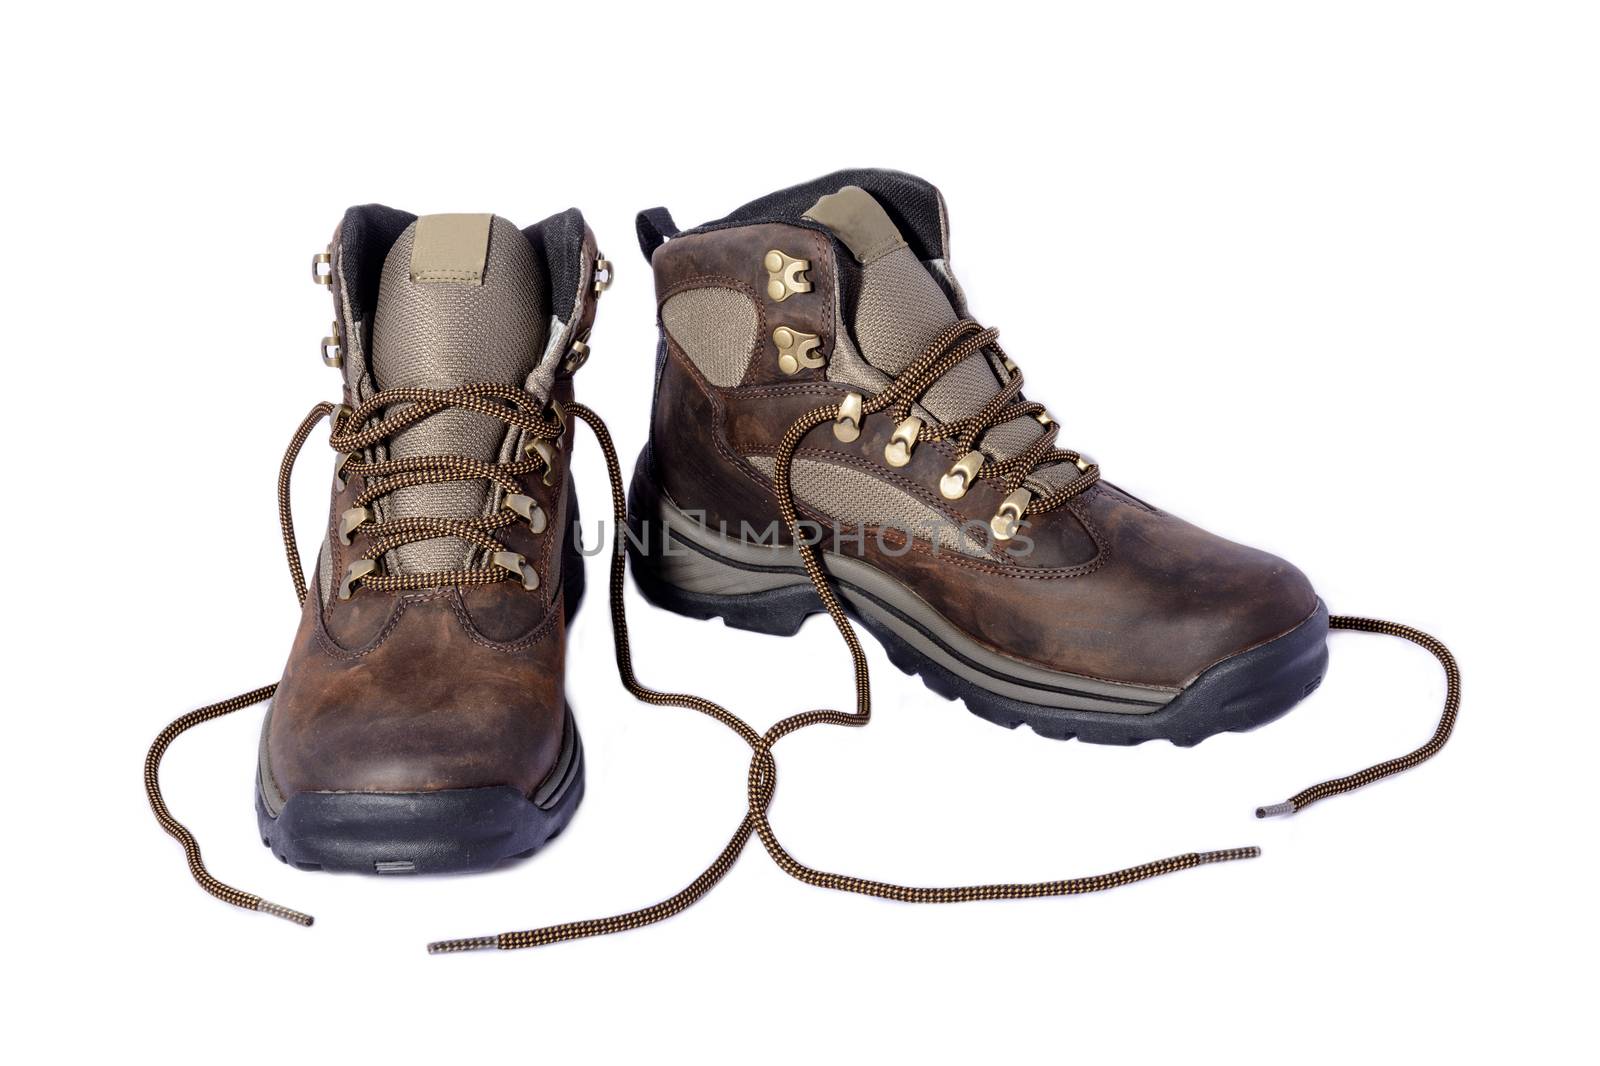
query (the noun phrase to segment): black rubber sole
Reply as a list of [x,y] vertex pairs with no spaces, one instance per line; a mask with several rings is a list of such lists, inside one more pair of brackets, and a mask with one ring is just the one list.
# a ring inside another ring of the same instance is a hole
[[560,833],[571,820],[583,796],[585,784],[581,744],[574,738],[575,750],[564,778],[545,807],[510,786],[502,786],[415,793],[299,793],[289,798],[275,818],[269,812],[259,786],[255,795],[258,826],[264,842],[280,860],[301,869],[390,874],[460,873],[488,869],[510,859],[528,857]]
[[[254,799],[261,840],[282,861],[298,868],[381,874],[462,873],[488,869],[508,860],[529,857],[561,832],[571,820],[585,793],[585,760],[576,722],[567,710],[562,753],[556,768],[531,798],[510,786],[403,793],[337,792],[299,793],[289,797],[275,816],[266,804],[259,768]],[[578,519],[575,497],[569,500],[570,522],[563,560],[563,611],[570,624],[586,591],[583,558],[575,541]]]
[[[1133,745],[1160,738],[1187,747],[1217,733],[1247,731],[1279,718],[1320,685],[1327,667],[1328,611],[1320,599],[1313,613],[1294,629],[1270,641],[1214,664],[1161,709],[1145,713],[1120,713],[1070,709],[1029,703],[990,691],[933,660],[874,617],[845,601],[846,612],[878,640],[896,667],[946,698],[960,700],[977,716],[1010,729],[1026,724],[1036,733],[1054,739],[1116,745]],[[651,604],[696,619],[722,618],[730,627],[780,636],[795,635],[810,616],[824,613],[824,607],[809,583],[738,595],[720,595],[682,590],[658,578],[637,543],[629,542],[635,584]],[[852,586],[850,591],[892,612],[893,607]],[[709,555],[708,551],[674,537],[675,546]],[[933,634],[918,626],[922,635],[959,657]],[[725,565],[738,567],[742,564],[716,556]],[[908,625],[917,622],[895,612]]]

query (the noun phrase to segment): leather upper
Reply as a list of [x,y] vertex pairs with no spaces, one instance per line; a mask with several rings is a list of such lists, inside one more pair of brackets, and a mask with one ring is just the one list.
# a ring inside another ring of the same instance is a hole
[[[999,548],[976,557],[886,532],[887,551],[873,535],[841,545],[904,584],[973,638],[1006,655],[1070,674],[1177,689],[1220,660],[1284,634],[1314,613],[1318,599],[1305,575],[1281,559],[1208,533],[1102,482],[1046,514],[1029,516],[1022,532],[1031,543],[1025,555]],[[748,457],[772,455],[788,427],[804,412],[841,400],[851,388],[826,379],[826,368],[781,375],[768,338],[773,317],[787,323],[808,315],[830,355],[837,342],[832,301],[840,298],[821,283],[776,305],[765,297],[762,255],[774,243],[793,256],[808,251],[815,279],[838,279],[839,246],[814,229],[780,223],[757,223],[689,233],[665,242],[652,256],[659,299],[705,284],[739,285],[759,301],[764,319],[748,373],[739,387],[718,387],[708,382],[674,338],[667,337],[651,431],[652,476],[679,508],[704,512],[711,526],[764,528],[778,516],[774,488]],[[944,500],[936,486],[958,455],[947,442],[919,442],[907,466],[892,468],[883,459],[895,422],[888,412],[865,417],[857,441],[840,442],[826,423],[804,436],[795,456],[870,473],[957,523],[987,527],[1005,494],[994,479],[981,479],[961,500]],[[801,514],[829,528],[835,518],[801,503]]]
[[[532,591],[513,578],[488,585],[389,592],[358,586],[347,600],[337,592],[346,565],[373,545],[363,525],[347,546],[339,541],[337,519],[368,485],[354,469],[342,486],[336,477],[331,494],[323,563],[332,583],[313,582],[267,722],[264,767],[278,796],[310,791],[409,792],[510,785],[530,796],[558,765],[567,719],[564,690],[567,567],[582,562],[566,545],[576,515],[569,470],[571,427],[557,441],[550,483],[538,472],[515,479],[548,517],[542,533],[520,520],[494,533],[507,550],[522,554],[540,578]],[[367,359],[375,296],[374,261],[413,217],[384,207],[352,208],[334,237],[332,290],[344,351],[344,402],[354,407],[375,390]],[[536,242],[569,242],[551,280],[562,285],[554,301],[559,330],[542,358],[559,367],[588,336],[595,312],[596,242],[574,211],[525,232]],[[573,396],[570,372],[559,369],[551,381],[548,400],[568,404]]]

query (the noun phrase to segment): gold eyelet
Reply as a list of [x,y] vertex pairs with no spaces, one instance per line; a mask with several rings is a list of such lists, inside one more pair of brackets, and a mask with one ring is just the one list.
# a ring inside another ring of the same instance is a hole
[[342,352],[341,339],[337,321],[331,325],[331,334],[321,339],[321,358],[325,365],[331,368],[340,368],[342,364]]
[[1035,415],[1035,420],[1039,422],[1041,426],[1048,427],[1055,424],[1055,419],[1050,415],[1048,411],[1042,411]]
[[313,256],[312,274],[313,280],[316,284],[331,286],[332,282],[331,251],[331,246],[326,250]]
[[778,365],[781,372],[790,376],[804,369],[816,369],[825,365],[826,360],[814,352],[820,345],[820,336],[780,325],[771,332],[772,340],[779,352]]
[[1091,466],[1096,465],[1094,459],[1086,454],[1080,453],[1074,463],[1081,472],[1087,472]]
[[594,292],[597,296],[609,289],[614,281],[614,269],[612,263],[602,256],[596,259],[594,271]]
[[541,438],[530,441],[524,446],[525,454],[535,455],[542,461],[544,469],[542,477],[542,483],[548,486],[554,482],[556,449],[552,442]]
[[378,569],[377,561],[370,559],[358,559],[349,564],[342,579],[338,595],[339,600],[349,600],[355,585]]
[[351,452],[341,452],[336,454],[336,463],[334,475],[336,490],[342,492],[347,488],[348,480],[344,472],[346,466],[352,458],[356,458],[357,453]]
[[839,413],[834,421],[833,430],[834,435],[839,441],[849,443],[859,438],[863,406],[863,397],[860,393],[850,392],[841,403]]
[[895,429],[890,442],[886,445],[884,453],[885,461],[891,467],[905,467],[910,461],[911,453],[916,441],[918,433],[923,423],[921,419],[915,416],[910,416],[898,423]]
[[962,456],[941,479],[939,485],[941,495],[947,499],[954,500],[962,498],[978,475],[985,459],[980,451],[972,450]]
[[520,553],[505,551],[493,552],[490,558],[493,564],[521,577],[524,589],[531,591],[540,587],[540,579],[537,572]]
[[587,361],[590,355],[590,348],[584,340],[574,340],[570,345],[569,354],[562,365],[562,369],[567,375],[575,374]]
[[990,526],[991,532],[997,541],[1008,541],[1015,535],[1025,511],[1032,498],[1032,493],[1024,488],[1019,488],[1008,495],[1001,504],[997,512],[991,519]]
[[813,287],[809,279],[800,276],[811,268],[808,260],[791,257],[781,251],[774,249],[768,251],[763,259],[763,266],[769,275],[767,294],[770,299],[780,303],[797,293],[810,293]]
[[341,544],[346,545],[351,544],[353,532],[363,524],[372,519],[372,512],[368,507],[359,506],[345,510],[341,516],[338,533]]
[[[334,481],[336,491],[344,491],[347,486],[348,480],[344,473],[345,468],[349,461],[356,456],[356,452],[337,452],[336,459]],[[339,423],[352,413],[352,409],[348,404],[339,403],[334,406],[329,416],[331,433],[336,435],[339,431]]]
[[507,494],[504,500],[504,505],[519,515],[528,522],[532,532],[536,534],[542,533],[547,526],[547,518],[545,512],[532,497],[522,494]]

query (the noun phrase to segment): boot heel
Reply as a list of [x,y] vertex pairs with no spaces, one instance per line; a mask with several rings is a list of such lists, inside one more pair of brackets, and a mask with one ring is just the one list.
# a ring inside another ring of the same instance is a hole
[[782,636],[795,635],[809,616],[824,611],[794,549],[770,544],[746,544],[695,521],[666,499],[649,475],[649,453],[647,449],[637,464],[629,491],[627,548],[635,581],[647,601],[669,611],[696,619],[722,618],[729,627]]

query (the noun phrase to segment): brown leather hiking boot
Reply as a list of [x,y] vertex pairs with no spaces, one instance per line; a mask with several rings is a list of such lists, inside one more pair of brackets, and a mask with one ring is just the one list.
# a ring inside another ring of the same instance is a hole
[[[430,943],[430,953],[531,948],[651,925],[696,903],[722,879],[753,836],[786,875],[836,891],[921,904],[1073,896],[1260,854],[1254,846],[1195,851],[1095,875],[1045,881],[916,887],[810,865],[785,848],[767,816],[779,776],[775,748],[787,736],[814,726],[865,727],[873,716],[868,661],[850,618],[866,623],[898,665],[991,720],[1056,736],[1126,744],[1161,736],[1188,745],[1221,730],[1249,728],[1284,712],[1322,680],[1330,627],[1395,635],[1428,649],[1446,670],[1446,702],[1433,736],[1418,749],[1256,810],[1259,817],[1293,812],[1421,764],[1448,741],[1460,703],[1460,676],[1448,648],[1427,634],[1392,622],[1329,614],[1301,574],[1283,561],[1207,534],[1100,481],[1098,466],[1078,452],[1055,447],[1056,422],[1022,393],[1022,376],[988,330],[964,317],[964,301],[947,264],[947,223],[939,192],[915,177],[883,171],[850,171],[768,196],[699,229],[680,234],[663,208],[640,213],[638,238],[656,270],[661,334],[651,435],[626,496],[614,444],[592,411],[572,408],[595,432],[611,480],[614,519],[631,534],[613,541],[610,592],[617,665],[625,688],[649,705],[686,707],[720,722],[751,747],[745,813],[726,846],[703,872],[674,896],[617,915]],[[634,673],[623,598],[627,556],[645,596],[674,611],[768,633],[793,634],[810,614],[827,612],[851,656],[855,696],[852,710],[801,709],[761,729],[703,696],[650,687]]]
[[[1220,731],[1249,729],[1281,715],[1317,686],[1325,671],[1328,614],[1305,577],[1284,560],[1216,537],[1114,487],[1086,455],[1057,446],[1058,422],[1022,392],[1022,375],[988,331],[971,320],[949,263],[946,206],[934,186],[904,173],[845,171],[761,198],[712,223],[680,234],[662,208],[640,214],[640,242],[655,271],[662,337],[649,445],[638,461],[630,492],[634,573],[648,599],[675,612],[788,635],[823,607],[781,518],[776,481],[787,476],[847,611],[879,638],[895,665],[990,721],[1055,737],[1125,745],[1159,737],[1187,746]],[[835,412],[806,423],[820,405]]]
[[608,271],[579,212],[568,210],[524,231],[490,214],[416,216],[379,206],[351,208],[313,269],[333,295],[336,320],[323,357],[343,371],[344,403],[331,411],[337,463],[326,537],[289,658],[263,727],[256,806],[262,838],[281,859],[302,867],[397,873],[471,870],[534,851],[565,826],[583,795],[583,750],[563,693],[565,627],[581,596],[583,572],[571,534],[575,520],[564,409]]
[[[1055,445],[1056,426],[988,331],[968,319],[945,258],[946,222],[938,191],[907,175],[858,170],[773,195],[692,233],[679,234],[660,208],[639,216],[640,242],[657,269],[663,331],[652,434],[628,495],[613,441],[597,413],[572,400],[571,375],[584,360],[594,298],[611,276],[575,210],[522,232],[492,216],[412,216],[379,207],[352,209],[314,271],[333,288],[337,319],[323,356],[345,372],[344,405],[318,404],[295,432],[279,478],[280,519],[303,620],[282,681],[181,715],[158,734],[144,761],[145,788],[158,823],[181,843],[197,883],[228,903],[309,925],[311,918],[220,882],[161,796],[159,766],[174,739],[193,726],[273,698],[261,741],[258,806],[262,837],[286,862],[381,872],[469,870],[535,849],[566,824],[582,793],[582,754],[562,687],[564,627],[581,593],[568,462],[570,418],[593,431],[608,472],[613,522],[634,534],[613,541],[609,588],[617,667],[627,691],[649,705],[687,707],[724,724],[751,748],[744,814],[726,846],[698,878],[670,898],[618,915],[430,943],[432,953],[536,947],[636,928],[675,915],[714,888],[753,837],[787,875],[830,890],[926,904],[1079,895],[1260,854],[1253,846],[1190,852],[1098,874],[1045,881],[915,887],[813,867],[786,850],[769,821],[781,739],[813,725],[865,727],[873,713],[867,660],[849,616],[865,621],[897,663],[990,719],[1055,735],[1126,744],[1161,735],[1182,744],[1279,715],[1321,680],[1329,627],[1399,636],[1431,651],[1446,672],[1445,706],[1432,738],[1410,753],[1310,787],[1256,814],[1287,814],[1419,765],[1448,741],[1460,704],[1460,671],[1442,642],[1399,623],[1327,613],[1302,576],[1282,560],[1215,538],[1101,482],[1093,461]],[[853,710],[803,709],[760,730],[710,699],[648,686],[634,672],[623,597],[628,553],[647,596],[678,611],[769,632],[793,633],[809,614],[827,611],[851,655],[855,692]],[[288,496],[293,461],[318,422],[330,415],[337,458],[328,532],[312,588],[297,557]]]

